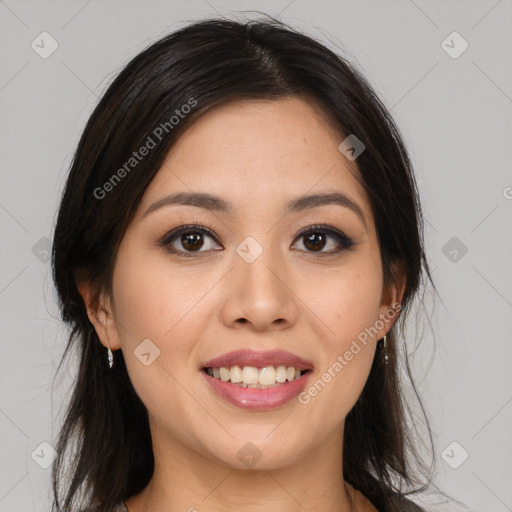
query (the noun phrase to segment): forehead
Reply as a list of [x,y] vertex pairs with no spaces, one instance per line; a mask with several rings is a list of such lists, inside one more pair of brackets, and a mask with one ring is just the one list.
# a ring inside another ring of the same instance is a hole
[[235,213],[251,201],[258,202],[261,208],[280,207],[294,198],[314,193],[339,191],[351,197],[360,205],[366,216],[370,213],[368,198],[363,188],[356,179],[357,169],[353,162],[348,161],[338,148],[344,137],[335,130],[327,120],[325,113],[315,103],[296,98],[287,98],[276,100],[237,100],[212,109],[197,120],[181,135],[169,153],[163,165],[147,189],[138,211],[143,213],[150,205],[171,193],[181,192],[192,193],[208,193],[225,198],[233,207],[231,213]]

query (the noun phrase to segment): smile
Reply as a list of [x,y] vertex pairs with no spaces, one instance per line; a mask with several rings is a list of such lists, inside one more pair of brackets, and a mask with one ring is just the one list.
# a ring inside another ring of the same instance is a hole
[[[206,368],[199,372],[206,380],[209,385],[209,389],[220,399],[242,409],[258,411],[275,409],[283,406],[291,402],[303,391],[312,372],[311,370],[298,370],[293,367],[265,367],[261,368],[245,366],[241,367],[242,381],[235,383],[231,382],[232,375],[231,370],[225,367],[217,368]],[[276,377],[282,378],[283,372],[282,368],[286,368],[286,373],[295,374],[291,380],[287,379],[283,382],[278,382]],[[244,383],[244,369],[249,381],[254,381],[258,375],[258,383]],[[270,378],[275,379],[273,384],[263,384],[259,382],[261,372],[263,376],[263,382],[270,382]],[[221,378],[221,370],[224,378],[229,377],[226,381]],[[233,375],[240,375],[235,368]],[[218,376],[211,375],[215,372]]]
[[215,368],[205,368],[206,373],[216,379],[231,383],[245,388],[262,389],[278,386],[297,379],[301,377],[301,370],[292,366],[286,366],[282,365],[276,366],[267,366],[262,368],[258,368],[254,366],[242,366],[235,365],[230,368],[225,367]]

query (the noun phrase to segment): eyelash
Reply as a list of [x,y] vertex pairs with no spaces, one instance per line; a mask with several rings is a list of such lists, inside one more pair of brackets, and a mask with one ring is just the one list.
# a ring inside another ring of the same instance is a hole
[[[325,224],[316,224],[303,229],[296,235],[295,239],[300,239],[311,233],[323,233],[333,237],[337,242],[339,247],[335,251],[326,252],[302,251],[308,253],[312,257],[324,257],[340,253],[345,250],[350,249],[357,244],[349,237],[342,232],[332,227]],[[217,239],[211,226],[202,225],[190,224],[179,226],[164,236],[158,244],[172,254],[185,257],[197,257],[196,255],[206,251],[187,252],[175,249],[171,244],[177,237],[183,234],[191,232],[196,232],[208,235],[218,243]]]

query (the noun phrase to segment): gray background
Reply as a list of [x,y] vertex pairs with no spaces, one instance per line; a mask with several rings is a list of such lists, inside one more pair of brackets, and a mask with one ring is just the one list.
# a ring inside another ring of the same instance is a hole
[[[389,107],[401,130],[414,162],[427,221],[427,249],[442,301],[434,309],[428,296],[426,312],[433,315],[432,325],[420,318],[410,325],[412,351],[417,331],[423,335],[413,360],[418,385],[435,432],[438,487],[478,512],[503,512],[512,510],[512,436],[511,336],[512,326],[512,190],[511,155],[512,79],[512,5],[510,1],[309,1],[305,0],[255,1],[188,0],[185,4],[168,1],[46,1],[0,0],[0,40],[2,59],[0,82],[2,160],[1,164],[0,213],[2,256],[0,271],[0,298],[2,334],[0,421],[0,512],[44,511],[49,505],[51,449],[61,417],[59,405],[71,386],[74,367],[64,369],[52,392],[52,381],[66,341],[66,330],[58,321],[47,251],[62,187],[80,133],[99,96],[124,64],[152,41],[196,18],[219,13],[231,16],[244,9],[265,11],[322,41],[357,64]],[[51,42],[40,33],[46,31],[59,43],[56,52],[44,59],[30,46],[33,41],[48,50]],[[448,36],[456,30],[470,46],[459,56],[463,40]],[[456,510],[452,504],[429,509]]]

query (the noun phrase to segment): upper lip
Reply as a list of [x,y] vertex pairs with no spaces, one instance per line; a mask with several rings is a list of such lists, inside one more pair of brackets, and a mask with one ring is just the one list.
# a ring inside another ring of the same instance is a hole
[[289,367],[291,366],[301,370],[310,370],[313,368],[312,363],[292,353],[282,350],[261,351],[245,350],[238,350],[219,356],[204,363],[202,368],[212,368],[229,367],[237,365],[241,367],[246,366],[262,367],[271,366],[277,366],[281,365]]

